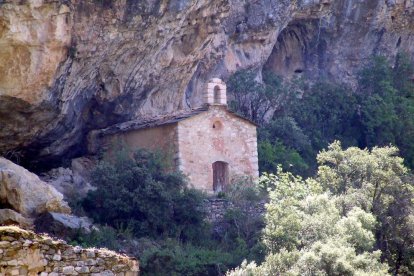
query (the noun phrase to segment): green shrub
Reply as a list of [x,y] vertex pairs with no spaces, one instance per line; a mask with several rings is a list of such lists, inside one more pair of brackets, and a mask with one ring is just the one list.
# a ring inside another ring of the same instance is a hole
[[89,233],[87,233],[80,229],[75,235],[69,242],[69,244],[74,245],[79,245],[83,247],[87,247],[106,248],[112,250],[119,250],[121,247],[119,241],[120,236],[118,232],[113,228],[109,226],[99,226],[98,228],[94,229]]
[[251,177],[240,175],[232,178],[231,184],[227,190],[226,195],[227,199],[232,202],[232,208],[226,209],[222,223],[220,224],[221,230],[216,233],[216,238],[220,248],[227,252],[231,252],[238,265],[244,259],[258,261],[262,261],[264,256],[265,251],[260,241],[261,231],[264,226],[263,215],[254,212],[253,209],[263,203],[267,196],[259,191],[257,183],[253,182]]
[[202,207],[202,195],[198,191],[187,188],[185,179],[180,173],[168,172],[162,154],[143,150],[138,150],[132,154],[123,149],[99,163],[92,175],[93,184],[98,188],[89,193],[83,203],[84,208],[95,221],[115,227],[120,224],[131,225],[135,237],[173,237],[185,241],[197,237],[197,230],[204,228],[204,211]]
[[173,242],[168,244],[168,242],[161,246],[146,251],[140,260],[140,268],[143,275],[223,275],[229,268],[237,265],[237,261],[235,261],[231,253],[227,253],[220,250],[210,249],[197,247],[190,245],[180,245]]
[[260,141],[258,145],[259,164],[260,172],[276,172],[278,165],[282,165],[285,170],[289,170],[297,174],[306,175],[309,167],[308,165],[297,151],[284,145],[283,142],[277,139],[272,142],[266,140],[264,141]]

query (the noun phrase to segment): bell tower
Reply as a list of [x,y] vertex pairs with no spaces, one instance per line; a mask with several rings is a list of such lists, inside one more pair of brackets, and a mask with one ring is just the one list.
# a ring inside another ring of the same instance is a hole
[[213,78],[207,83],[206,92],[204,98],[204,102],[210,105],[227,105],[226,86],[226,85],[221,79],[217,78]]

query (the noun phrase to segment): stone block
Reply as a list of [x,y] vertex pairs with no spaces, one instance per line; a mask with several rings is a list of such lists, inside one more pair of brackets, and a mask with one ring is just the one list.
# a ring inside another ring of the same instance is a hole
[[61,255],[55,254],[52,259],[55,261],[60,261],[62,259]]
[[89,249],[86,253],[86,256],[89,258],[95,258],[95,252],[90,250]]
[[207,90],[213,90],[214,92],[214,88],[218,85],[217,83],[209,82],[207,85]]
[[67,266],[62,268],[62,273],[65,275],[75,275],[76,273],[75,268],[72,266]]
[[213,78],[209,80],[211,81],[209,82],[220,84],[223,82],[221,79],[217,78]]
[[10,242],[8,241],[3,241],[5,240],[1,241],[0,242],[0,248],[5,248],[10,247]]
[[84,266],[80,267],[76,267],[75,269],[78,273],[83,274],[89,273],[89,268],[87,266]]

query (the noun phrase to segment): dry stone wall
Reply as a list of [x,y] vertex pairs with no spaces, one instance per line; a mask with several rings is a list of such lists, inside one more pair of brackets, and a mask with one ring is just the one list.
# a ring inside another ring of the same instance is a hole
[[104,249],[86,249],[76,246],[71,246],[60,240],[54,240],[47,236],[38,235],[32,232],[23,230],[17,227],[0,227],[0,275],[8,276],[15,275],[37,275],[46,276],[69,275],[104,275],[133,276],[138,275],[139,269],[137,261],[126,256]]
[[[207,220],[215,225],[222,223],[225,215],[228,210],[235,209],[236,207],[230,200],[223,198],[215,198],[211,198],[205,199],[204,203],[204,207],[207,213]],[[265,206],[266,202],[264,201],[258,201],[260,202],[253,203],[245,206],[242,210],[250,216],[255,217],[263,216],[266,210]]]

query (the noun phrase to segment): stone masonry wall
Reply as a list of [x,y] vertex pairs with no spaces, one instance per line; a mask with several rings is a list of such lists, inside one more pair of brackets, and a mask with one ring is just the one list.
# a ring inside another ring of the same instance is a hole
[[0,227],[0,275],[4,276],[21,275],[36,275],[47,276],[70,275],[101,275],[132,276],[138,275],[139,268],[136,260],[105,249],[86,249],[76,246],[71,246],[60,240],[54,240],[47,236],[38,235],[32,232],[13,227]]
[[208,112],[197,115],[182,121],[178,123],[179,165],[180,170],[189,177],[189,182],[196,188],[209,193],[213,193],[213,173],[212,164],[217,161],[222,161],[228,163],[229,171],[229,180],[237,176],[250,176],[254,179],[258,177],[258,163],[256,126],[237,116],[227,111],[226,106],[220,105],[214,105],[209,107]]
[[[224,216],[227,211],[235,207],[233,203],[230,200],[221,198],[209,198],[204,200],[204,207],[207,212],[207,220],[214,225],[219,224],[223,221]],[[243,211],[252,217],[256,217],[263,216],[266,210],[265,207],[266,201],[261,201],[244,207]]]
[[117,144],[126,145],[133,151],[139,148],[143,148],[153,150],[162,150],[166,154],[170,155],[169,158],[173,160],[175,153],[176,155],[178,146],[176,145],[177,135],[176,127],[175,123],[170,125],[166,125],[159,127],[148,128],[125,132],[119,133],[115,135],[106,137],[103,147],[107,150],[113,146]]

